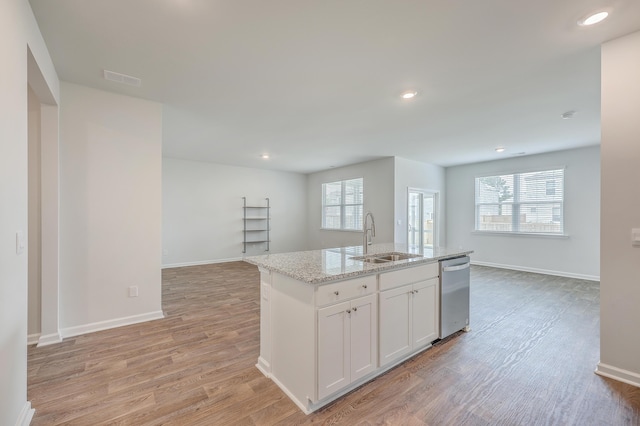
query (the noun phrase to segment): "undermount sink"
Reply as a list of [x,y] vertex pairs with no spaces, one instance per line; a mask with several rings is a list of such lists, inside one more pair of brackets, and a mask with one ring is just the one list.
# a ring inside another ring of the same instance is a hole
[[352,259],[361,261],[369,263],[383,263],[404,260],[422,257],[421,255],[404,253],[383,253],[379,254],[374,254],[366,256],[353,257]]
[[373,263],[385,263],[390,261],[390,259],[379,258],[373,257],[369,257],[361,259],[357,259],[355,260],[360,260],[364,262]]
[[395,254],[390,254],[382,256],[378,256],[375,258],[389,261],[393,261],[404,260],[418,257],[422,257],[420,255],[416,255],[400,253],[399,254],[393,253]]

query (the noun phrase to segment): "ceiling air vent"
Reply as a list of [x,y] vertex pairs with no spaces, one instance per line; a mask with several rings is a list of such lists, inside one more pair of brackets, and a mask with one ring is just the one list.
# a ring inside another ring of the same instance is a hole
[[104,78],[107,80],[119,83],[137,87],[141,87],[141,79],[131,76],[106,70],[104,70]]

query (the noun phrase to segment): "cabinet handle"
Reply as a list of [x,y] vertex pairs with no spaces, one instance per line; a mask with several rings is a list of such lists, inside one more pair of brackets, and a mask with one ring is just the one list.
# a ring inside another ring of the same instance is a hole
[[334,293],[337,297],[339,295],[339,291],[334,291]]
[[367,289],[367,285],[365,284],[361,286],[365,289]]
[[415,293],[418,293],[419,290],[415,290]]
[[351,313],[351,310],[349,309],[345,312],[349,314]]
[[355,313],[357,311],[357,307],[354,307],[353,310]]

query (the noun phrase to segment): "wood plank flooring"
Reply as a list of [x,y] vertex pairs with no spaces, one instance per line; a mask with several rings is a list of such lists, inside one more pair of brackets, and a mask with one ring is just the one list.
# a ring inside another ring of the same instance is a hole
[[640,425],[640,389],[598,376],[592,373],[599,359],[599,283],[481,267],[472,267],[471,331],[447,339],[308,417],[254,367],[259,353],[259,275],[256,267],[242,262],[163,270],[163,304],[165,319],[80,336],[43,348],[28,348],[28,397],[36,411],[32,425],[296,425],[300,424],[479,425]]

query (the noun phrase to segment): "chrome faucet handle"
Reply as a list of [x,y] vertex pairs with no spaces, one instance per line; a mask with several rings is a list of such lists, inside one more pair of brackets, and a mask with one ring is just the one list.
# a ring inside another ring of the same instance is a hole
[[[367,212],[364,217],[363,230],[363,248],[364,254],[367,254],[367,246],[372,245],[372,237],[374,237],[376,233],[375,230],[375,220],[373,215],[371,212]],[[371,223],[372,224],[368,225],[369,216],[371,219]]]
[[375,237],[376,231],[375,220],[373,215],[371,212],[367,213],[371,216],[371,236],[374,237]]

